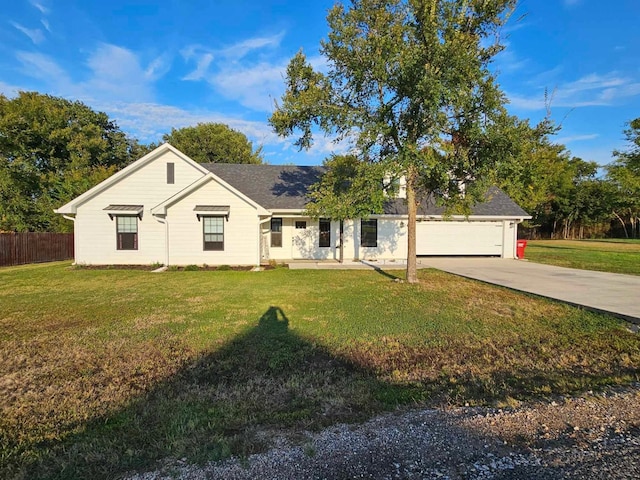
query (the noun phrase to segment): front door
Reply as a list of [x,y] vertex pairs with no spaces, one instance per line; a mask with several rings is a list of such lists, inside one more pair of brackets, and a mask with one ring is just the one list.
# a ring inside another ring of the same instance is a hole
[[294,220],[294,229],[292,237],[292,257],[295,259],[301,259],[314,258],[310,256],[310,248],[312,244],[311,233],[308,220]]

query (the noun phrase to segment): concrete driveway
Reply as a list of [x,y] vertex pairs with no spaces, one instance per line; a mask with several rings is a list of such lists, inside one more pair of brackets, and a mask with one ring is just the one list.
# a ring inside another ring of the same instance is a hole
[[421,258],[422,267],[428,266],[454,274],[554,299],[595,310],[610,313],[640,325],[640,276],[609,273],[565,268],[523,261],[494,258]]

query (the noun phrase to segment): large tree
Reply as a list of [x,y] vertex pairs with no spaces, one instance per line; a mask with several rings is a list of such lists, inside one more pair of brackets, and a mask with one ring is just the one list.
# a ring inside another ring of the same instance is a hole
[[617,158],[607,169],[607,176],[618,188],[618,200],[615,215],[622,224],[626,236],[630,236],[625,223],[628,221],[630,225],[630,233],[633,238],[640,237],[640,117],[628,122],[628,127],[624,131],[629,147],[625,150],[612,152]]
[[235,163],[258,164],[262,163],[262,147],[254,149],[252,144],[243,133],[235,130],[224,124],[216,123],[201,123],[197,125],[176,129],[172,129],[171,133],[163,135],[163,140],[169,143],[199,163]]
[[129,163],[146,150],[134,140],[129,139],[105,113],[95,112],[84,104],[34,92],[20,92],[17,97],[10,99],[0,94],[0,231],[67,231],[73,227],[69,222],[54,214],[53,210],[109,176],[117,170]]
[[524,226],[553,234],[561,231],[564,237],[568,236],[576,225],[582,232],[583,226],[592,225],[603,219],[599,211],[601,205],[596,207],[597,199],[591,197],[602,186],[598,183],[591,183],[597,172],[597,164],[572,157],[564,145],[553,143],[549,134],[557,132],[549,120],[544,120],[533,128],[527,120],[521,120],[514,117],[505,117],[503,121],[498,123],[495,135],[502,147],[494,150],[497,158],[495,172],[495,183],[534,218]]
[[416,258],[416,216],[418,203],[430,193],[452,208],[459,204],[467,208],[484,194],[484,179],[491,170],[493,158],[488,147],[492,139],[487,130],[503,113],[504,99],[489,69],[490,60],[501,50],[497,34],[515,5],[516,0],[352,0],[348,6],[338,4],[331,9],[327,18],[330,29],[328,40],[321,43],[321,52],[326,60],[326,73],[315,70],[300,51],[287,65],[286,90],[269,121],[276,132],[284,137],[299,133],[296,143],[300,148],[309,148],[316,131],[353,140],[361,161],[388,164],[390,169],[401,169],[406,177],[408,216],[408,248],[407,281],[417,283]]

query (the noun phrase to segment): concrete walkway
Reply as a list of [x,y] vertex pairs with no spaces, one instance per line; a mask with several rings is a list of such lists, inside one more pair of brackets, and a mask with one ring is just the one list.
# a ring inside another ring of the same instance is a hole
[[[360,270],[381,270],[406,269],[406,262],[402,261],[390,262],[392,261],[382,262],[371,262],[357,261],[345,260],[342,264],[337,261],[329,260],[320,261],[312,260],[294,260],[287,263],[290,270],[304,269],[341,270],[349,270],[353,269]],[[425,264],[418,267],[420,268],[433,268]]]
[[598,311],[610,313],[640,325],[640,276],[609,273],[559,267],[524,261],[493,258],[422,258],[423,266],[428,266],[454,274],[513,289],[546,297]]

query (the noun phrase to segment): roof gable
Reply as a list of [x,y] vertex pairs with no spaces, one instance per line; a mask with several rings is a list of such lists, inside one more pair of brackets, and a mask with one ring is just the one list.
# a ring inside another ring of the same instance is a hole
[[165,200],[151,209],[152,214],[157,215],[164,215],[169,207],[186,197],[190,194],[209,182],[214,181],[234,194],[255,208],[261,215],[267,215],[270,213],[264,209],[262,205],[256,202],[245,194],[211,172],[207,172],[207,174],[194,182],[190,185]]
[[208,174],[208,170],[168,143],[164,143],[144,156],[114,174],[89,190],[54,211],[57,213],[68,214],[76,214],[77,207],[104,191],[113,185],[124,179],[160,157],[167,152],[172,152],[182,160],[203,174]]

